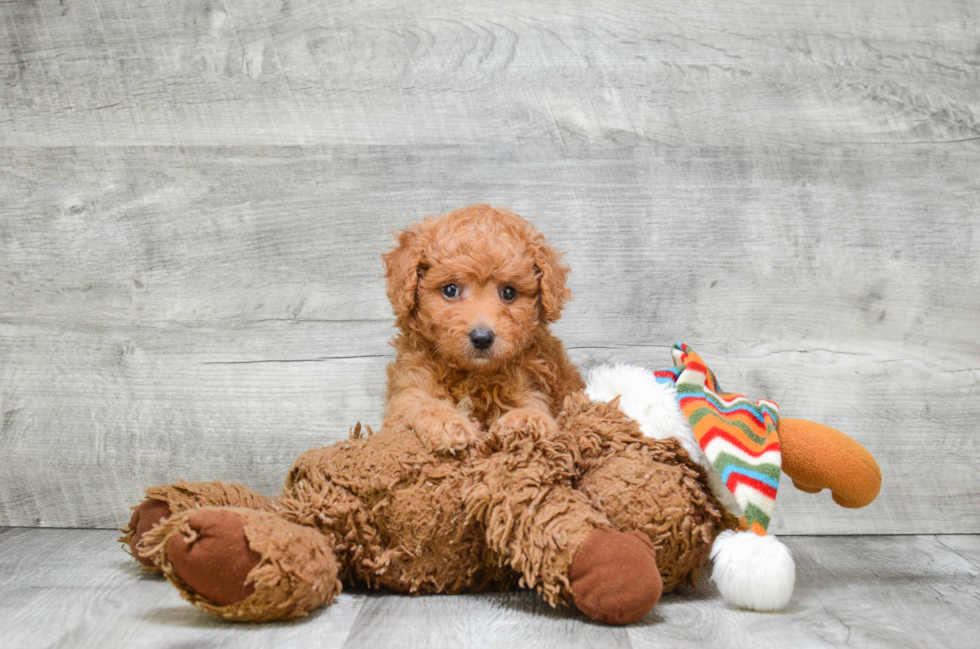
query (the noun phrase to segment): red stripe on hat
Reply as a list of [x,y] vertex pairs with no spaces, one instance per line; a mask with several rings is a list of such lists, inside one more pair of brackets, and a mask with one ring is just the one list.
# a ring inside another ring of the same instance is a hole
[[717,409],[703,396],[703,393],[699,393],[692,396],[687,396],[683,397],[679,400],[679,404],[682,409],[692,401],[702,401],[713,408],[717,413]]
[[778,492],[773,487],[748,476],[741,474],[736,471],[732,471],[726,484],[729,490],[734,494],[737,485],[742,484],[749,487],[774,500]]
[[759,451],[754,451],[746,446],[744,441],[737,438],[731,434],[717,427],[712,427],[699,441],[702,448],[706,448],[711,441],[716,437],[724,439],[754,457],[758,458],[764,453],[772,451],[781,451],[778,440],[771,442],[763,447]]
[[691,370],[699,372],[707,375],[708,372],[706,366],[702,363],[692,361],[685,366],[684,370]]

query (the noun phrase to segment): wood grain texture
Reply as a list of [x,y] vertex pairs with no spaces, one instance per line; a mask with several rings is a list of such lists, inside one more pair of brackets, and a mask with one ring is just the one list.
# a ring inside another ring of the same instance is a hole
[[13,145],[160,144],[465,144],[490,142],[567,144],[573,142],[774,148],[886,142],[980,142],[976,33],[980,10],[971,0],[884,0],[856,3],[741,2],[671,0],[667,2],[509,1],[398,3],[382,0],[349,3],[186,0],[134,4],[125,0],[6,2],[0,6],[0,71],[0,142]]
[[123,555],[113,534],[109,531],[0,529],[0,620],[4,629],[3,646],[8,649],[53,647],[96,648],[113,646],[146,647],[226,647],[233,648],[287,646],[341,647],[356,620],[365,595],[348,594],[333,606],[301,622],[258,625],[232,625],[213,618],[187,605],[163,578],[138,571],[132,558]]
[[534,647],[695,647],[716,646],[756,648],[813,647],[972,647],[980,626],[980,536],[796,537],[787,540],[797,562],[797,588],[789,608],[781,614],[762,614],[728,608],[704,574],[697,588],[665,596],[653,613],[634,625],[618,628],[595,624],[574,610],[549,608],[537,595],[525,591],[494,594],[413,597],[374,593],[342,593],[334,605],[296,623],[245,625],[222,622],[186,604],[162,578],[139,572],[133,560],[124,555],[108,530],[0,529],[0,615],[6,648],[130,646],[136,649],[187,646],[228,647],[309,646],[352,649],[390,647],[448,649]]
[[120,523],[144,486],[176,479],[228,478],[274,494],[293,458],[307,448],[342,439],[355,421],[379,422],[391,319],[379,273],[389,229],[475,199],[512,204],[568,252],[575,299],[557,329],[581,365],[621,360],[658,367],[669,363],[668,343],[686,339],[710,359],[725,386],[778,400],[786,413],[823,421],[848,431],[877,455],[887,477],[881,498],[864,514],[838,509],[827,499],[783,490],[774,530],[795,533],[972,531],[980,528],[980,483],[973,465],[980,439],[971,432],[979,414],[980,230],[973,207],[979,172],[967,150],[852,148],[810,156],[646,149],[607,150],[547,147],[523,149],[255,147],[224,149],[123,148],[67,149],[8,148],[0,167],[0,257],[3,427],[0,449],[10,460],[0,479],[0,523],[56,526],[112,526]]
[[824,421],[853,435],[876,455],[885,472],[885,490],[870,510],[852,512],[784,487],[772,530],[790,533],[980,532],[980,437],[974,433],[980,413],[980,75],[976,49],[977,4],[968,1],[837,3],[615,2],[465,3],[171,2],[154,4],[105,1],[0,3],[0,524],[110,527],[122,523],[145,485],[184,479],[231,479],[274,494],[298,452],[343,438],[356,420],[378,423],[392,319],[384,296],[379,257],[397,226],[477,200],[510,206],[532,220],[569,256],[575,299],[556,329],[583,367],[607,360],[664,366],[675,340],[691,342],[715,368],[724,387],[778,400],[785,414]]

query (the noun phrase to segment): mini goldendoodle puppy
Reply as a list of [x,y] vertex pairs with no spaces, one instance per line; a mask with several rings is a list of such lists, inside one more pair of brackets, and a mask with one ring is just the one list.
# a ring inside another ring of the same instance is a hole
[[398,246],[384,256],[388,293],[401,333],[393,343],[399,356],[388,368],[388,405],[385,427],[415,429],[433,451],[458,451],[472,443],[494,423],[501,428],[525,427],[532,420],[545,430],[555,429],[554,419],[567,395],[586,386],[568,358],[560,341],[550,333],[548,324],[557,320],[571,293],[566,286],[567,267],[539,233],[519,215],[478,203],[439,217],[431,217],[400,233]]

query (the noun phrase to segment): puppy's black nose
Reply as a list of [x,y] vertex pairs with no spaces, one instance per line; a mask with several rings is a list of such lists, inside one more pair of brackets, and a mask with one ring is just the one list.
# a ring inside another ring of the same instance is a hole
[[473,347],[479,350],[485,350],[491,347],[494,341],[494,333],[490,329],[484,328],[476,328],[469,333],[469,338]]

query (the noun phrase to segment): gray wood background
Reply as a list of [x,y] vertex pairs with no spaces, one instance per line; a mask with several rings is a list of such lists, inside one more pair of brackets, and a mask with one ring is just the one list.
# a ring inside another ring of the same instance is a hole
[[664,367],[674,340],[689,341],[713,364],[724,387],[778,400],[784,414],[818,419],[849,432],[877,456],[886,476],[881,498],[863,513],[837,509],[828,498],[782,489],[773,530],[788,533],[980,533],[980,23],[980,4],[966,0],[845,2],[459,2],[66,1],[0,2],[0,525],[110,527],[123,523],[143,486],[182,478],[236,480],[273,494],[298,452],[344,438],[355,420],[378,424],[393,319],[384,297],[379,257],[394,227],[477,200],[509,206],[530,219],[569,255],[575,299],[556,328],[581,365],[616,360]]

